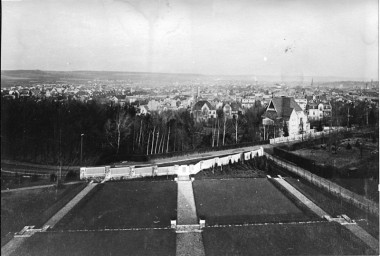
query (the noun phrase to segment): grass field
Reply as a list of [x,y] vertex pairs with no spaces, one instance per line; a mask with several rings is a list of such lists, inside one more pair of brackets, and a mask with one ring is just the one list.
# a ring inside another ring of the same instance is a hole
[[206,228],[203,234],[203,238],[206,255],[303,255],[354,255],[373,254],[373,252],[363,243],[350,234],[348,230],[336,223],[321,222],[323,223],[297,224],[285,224],[281,225],[277,224],[245,227]]
[[317,187],[311,184],[306,181],[301,180],[297,181],[297,179],[291,178],[285,178],[287,182],[288,182],[307,197],[333,217],[335,217],[338,215],[345,214],[351,218],[355,220],[364,220],[356,222],[373,236],[377,238],[379,237],[379,221],[378,217],[369,215],[364,211],[348,203],[338,199]]
[[151,230],[147,231],[120,231],[90,232],[54,232],[38,233],[30,238],[18,249],[11,256],[21,256],[25,255],[34,256],[48,256],[53,255],[57,256],[64,255],[78,256],[129,255],[176,255],[176,232],[169,230]]
[[252,223],[263,222],[296,221],[309,220],[311,215],[298,207],[275,187],[264,177],[259,179],[213,180],[202,180],[193,182],[194,193],[198,216],[206,219],[206,224],[210,225],[217,224]]
[[177,198],[177,184],[172,181],[161,181],[157,182],[141,181],[136,182],[110,182],[98,185],[94,192],[92,191],[71,211],[57,224],[56,229],[66,229],[64,230],[115,228],[148,227],[166,227],[170,226],[170,218],[176,218]]
[[25,225],[33,225],[40,226],[45,222],[66,203],[78,193],[83,188],[83,184],[74,184],[70,185],[67,185],[62,189],[57,190],[53,187],[38,189],[11,192],[1,194],[1,229],[2,245],[7,239],[5,236],[9,233],[19,232]]

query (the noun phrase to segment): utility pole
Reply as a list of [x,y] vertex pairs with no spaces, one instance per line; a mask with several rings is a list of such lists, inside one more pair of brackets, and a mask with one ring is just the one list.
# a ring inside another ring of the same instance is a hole
[[62,167],[62,163],[61,148],[61,129],[60,127],[60,132],[59,147],[59,174],[57,178],[57,187],[59,187],[61,182]]
[[82,159],[83,145],[83,138],[84,134],[81,134],[81,140],[80,155],[80,165],[82,165]]

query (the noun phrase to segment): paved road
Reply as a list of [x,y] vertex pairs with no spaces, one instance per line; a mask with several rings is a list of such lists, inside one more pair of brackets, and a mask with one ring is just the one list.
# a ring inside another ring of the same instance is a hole
[[[15,189],[1,190],[1,193],[5,193],[21,191],[27,190],[38,189],[50,187],[53,187],[57,185],[55,184],[51,184],[49,185],[44,185],[34,186],[18,188]],[[80,183],[83,183],[83,181],[77,181],[73,182],[63,183],[63,185],[68,185]]]
[[151,162],[155,164],[159,164],[172,163],[178,161],[182,161],[197,160],[205,158],[212,158],[225,155],[231,154],[235,154],[244,152],[257,150],[261,147],[266,148],[270,148],[274,146],[275,145],[265,144],[267,145],[262,145],[232,149],[227,150],[215,151],[204,153],[199,153],[186,155],[175,157],[160,159],[156,159]]

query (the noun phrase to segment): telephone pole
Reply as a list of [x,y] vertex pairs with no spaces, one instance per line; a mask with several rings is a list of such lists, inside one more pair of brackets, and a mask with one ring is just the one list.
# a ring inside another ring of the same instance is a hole
[[80,165],[82,165],[82,159],[83,145],[83,138],[84,134],[81,134],[81,140],[80,155]]

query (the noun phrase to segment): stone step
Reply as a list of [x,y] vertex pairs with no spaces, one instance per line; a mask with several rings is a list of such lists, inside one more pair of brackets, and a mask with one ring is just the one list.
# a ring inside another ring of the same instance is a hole
[[190,177],[187,175],[185,176],[178,176],[178,181],[190,181]]
[[176,227],[176,231],[177,233],[184,232],[201,232],[201,229],[199,224],[191,224],[189,225],[177,225]]

